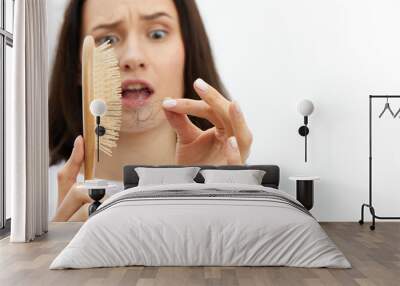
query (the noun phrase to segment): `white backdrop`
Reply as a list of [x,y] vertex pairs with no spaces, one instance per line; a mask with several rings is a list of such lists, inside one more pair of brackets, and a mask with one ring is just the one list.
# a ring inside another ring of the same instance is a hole
[[[312,212],[320,221],[353,221],[359,219],[360,204],[368,199],[368,94],[400,94],[400,37],[398,36],[400,0],[338,0],[334,1],[308,0],[263,0],[236,1],[232,0],[197,0],[209,34],[220,74],[232,97],[240,102],[255,137],[249,164],[278,164],[281,168],[281,188],[294,195],[295,184],[287,177],[300,174],[321,176],[315,187],[315,204]],[[374,194],[378,215],[400,215],[400,179],[397,174],[400,166],[400,151],[398,147],[400,138],[400,120],[383,119],[377,122],[374,150],[376,159],[374,182],[375,189]],[[298,135],[297,130],[302,123],[302,118],[296,111],[297,103],[304,98],[312,99],[317,109],[310,118],[309,163],[304,163],[304,139]],[[48,1],[49,41],[51,58],[65,0]],[[383,109],[384,101],[377,101],[375,116]],[[400,102],[392,102],[396,110],[400,107]]]

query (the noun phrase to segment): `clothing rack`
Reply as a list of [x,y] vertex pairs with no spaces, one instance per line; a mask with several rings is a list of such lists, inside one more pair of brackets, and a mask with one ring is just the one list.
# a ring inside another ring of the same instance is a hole
[[370,95],[369,98],[369,204],[364,203],[361,207],[361,220],[358,221],[361,226],[364,222],[364,207],[368,207],[372,216],[372,224],[370,227],[371,230],[375,230],[375,219],[390,220],[395,220],[400,219],[400,217],[384,217],[376,215],[375,209],[372,202],[372,105],[373,99],[379,99],[400,98],[400,95]]

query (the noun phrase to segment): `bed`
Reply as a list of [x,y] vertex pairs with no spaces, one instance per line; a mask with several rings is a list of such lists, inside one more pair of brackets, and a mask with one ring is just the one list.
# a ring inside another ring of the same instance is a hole
[[[198,173],[193,183],[144,186],[138,185],[139,177],[136,171],[139,166],[125,166],[124,171],[124,191],[114,195],[106,200],[81,228],[72,240],[50,265],[50,269],[91,268],[97,267],[146,266],[272,266],[350,268],[350,263],[327,235],[312,215],[293,197],[279,189],[279,167],[272,165],[254,165],[250,166],[198,166],[203,170],[213,169],[224,170],[265,170],[260,185],[205,183],[202,175]],[[179,168],[179,166],[162,166],[166,168]]]

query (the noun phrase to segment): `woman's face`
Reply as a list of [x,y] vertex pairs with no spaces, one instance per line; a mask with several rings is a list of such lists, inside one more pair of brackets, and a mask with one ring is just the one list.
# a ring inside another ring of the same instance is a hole
[[183,97],[184,89],[184,72],[185,54],[177,10],[172,0],[86,0],[83,13],[83,35],[92,35],[98,45],[108,41],[112,44],[120,66],[122,81],[122,99],[123,111],[121,132],[142,132],[167,123],[161,104],[163,99],[167,97],[176,98]]

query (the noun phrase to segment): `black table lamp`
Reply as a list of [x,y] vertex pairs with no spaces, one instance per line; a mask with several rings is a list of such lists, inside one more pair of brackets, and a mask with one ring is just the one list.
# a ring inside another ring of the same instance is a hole
[[304,125],[300,127],[298,131],[301,136],[305,137],[305,162],[307,162],[307,137],[310,131],[308,127],[308,116],[309,116],[313,113],[314,109],[314,107],[313,103],[309,100],[302,100],[298,105],[298,111],[304,118]]

